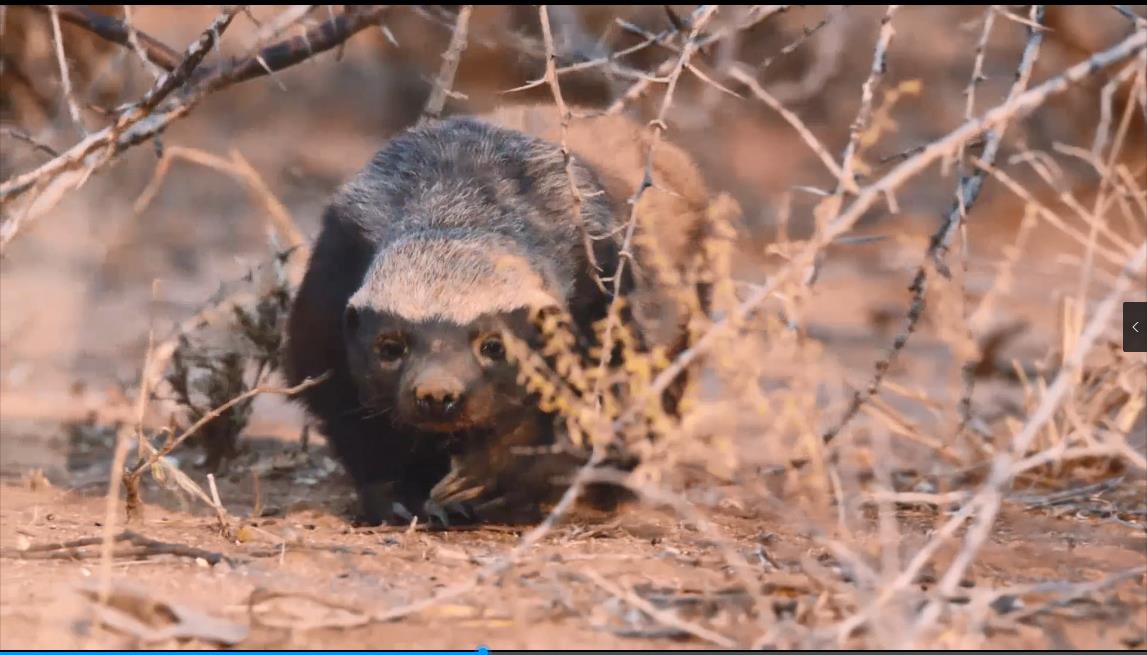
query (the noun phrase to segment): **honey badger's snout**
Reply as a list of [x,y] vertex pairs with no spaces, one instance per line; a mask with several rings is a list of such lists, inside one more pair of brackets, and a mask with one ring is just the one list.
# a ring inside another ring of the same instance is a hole
[[433,370],[431,375],[420,376],[415,382],[411,390],[414,397],[414,402],[421,418],[430,421],[449,421],[458,418],[464,403],[465,390],[462,382],[455,377]]
[[468,408],[472,387],[477,381],[456,358],[435,358],[413,373],[405,387],[405,403],[409,409],[407,416],[416,423],[439,429],[448,429],[457,423],[464,423],[473,418]]

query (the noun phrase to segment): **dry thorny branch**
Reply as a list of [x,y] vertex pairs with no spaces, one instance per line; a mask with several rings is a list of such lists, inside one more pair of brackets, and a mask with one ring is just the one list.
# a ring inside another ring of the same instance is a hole
[[[385,6],[354,7],[299,36],[265,47],[258,53],[242,59],[233,59],[205,70],[198,67],[232,21],[240,7],[228,9],[191,44],[170,71],[158,80],[153,87],[140,101],[120,109],[113,124],[98,131],[34,170],[0,183],[0,200],[9,214],[0,228],[0,244],[6,246],[20,229],[21,223],[51,209],[62,194],[81,185],[88,177],[105,166],[124,150],[155,137],[172,122],[186,115],[206,96],[230,86],[293,66],[317,54],[336,47],[358,32],[376,23],[386,10]],[[127,28],[117,25],[113,30],[103,21],[98,24],[85,20],[82,13],[76,15],[76,24],[101,35],[108,30],[127,35]],[[11,202],[30,192],[33,196],[20,209],[11,209]]]
[[[745,629],[683,616],[671,600],[592,572],[566,578],[589,583],[666,633],[688,635],[722,647],[883,645],[908,648],[943,642],[943,621],[968,621],[980,628],[962,639],[982,640],[988,626],[1023,620],[1144,572],[1139,568],[1096,583],[962,591],[1006,504],[1024,504],[1012,485],[1079,462],[1115,462],[1125,469],[1147,471],[1147,459],[1127,437],[1143,420],[1143,361],[1116,354],[1099,360],[1118,306],[1142,280],[1147,262],[1147,195],[1143,164],[1121,160],[1137,105],[1147,123],[1147,22],[1125,7],[1115,7],[1131,26],[1125,37],[1060,70],[1046,70],[1048,6],[1032,6],[1025,17],[996,5],[985,10],[962,75],[971,70],[959,123],[929,142],[870,165],[876,145],[893,130],[896,98],[919,91],[919,81],[887,84],[910,10],[893,5],[883,11],[861,85],[839,81],[860,97],[840,145],[764,76],[774,63],[796,51],[832,19],[828,16],[763,60],[741,61],[741,47],[790,7],[700,5],[685,17],[666,7],[668,28],[658,30],[617,18],[611,26],[639,40],[615,52],[564,63],[555,39],[556,11],[538,7],[540,77],[508,91],[548,86],[557,113],[572,194],[581,202],[566,133],[576,114],[562,85],[563,75],[590,70],[629,83],[599,108],[604,113],[636,112],[640,98],[654,97],[641,183],[633,192],[618,271],[599,271],[617,299],[599,330],[595,362],[573,358],[561,319],[543,316],[546,355],[512,351],[531,390],[566,420],[573,440],[593,451],[548,516],[508,550],[487,560],[460,582],[407,605],[367,608],[310,598],[352,614],[353,626],[398,620],[499,583],[538,545],[561,534],[558,530],[588,483],[603,482],[630,487],[644,504],[666,508],[711,543],[752,608]],[[714,316],[693,316],[691,345],[670,360],[663,352],[641,352],[626,324],[619,292],[625,266],[657,266],[657,262],[630,261],[644,193],[651,188],[659,143],[674,136],[675,114],[693,84],[742,108],[758,101],[781,118],[832,180],[810,213],[811,237],[785,245],[788,260],[761,284],[741,285],[707,248],[688,274],[746,290]],[[226,8],[182,53],[124,22],[75,6],[47,7],[69,117],[84,136],[59,154],[20,130],[4,130],[52,157],[49,161],[0,183],[6,217],[0,231],[3,248],[26,226],[132,146],[153,140],[213,92],[296,65],[381,22],[391,7],[348,7],[296,37],[281,38],[313,11],[288,9],[260,27],[247,55],[208,62],[243,7]],[[166,458],[189,439],[203,442],[211,470],[233,455],[258,394],[293,395],[322,378],[288,390],[272,386],[292,281],[281,271],[289,255],[275,255],[269,280],[246,307],[221,290],[209,305],[148,351],[138,401],[137,426],[120,432],[109,497],[110,520],[122,481],[132,517],[140,510],[143,474],[169,480],[214,510],[224,534],[235,537],[212,478],[210,494]],[[809,362],[831,366],[799,327],[830,252],[876,209],[901,214],[898,198],[939,163],[944,172],[956,162],[955,197],[913,268],[904,323],[867,383],[827,409],[817,396],[832,395],[832,384],[811,377]],[[932,300],[952,290],[959,298],[962,340],[974,342],[1008,286],[1024,244],[1043,228],[1067,234],[1084,249],[1079,296],[1064,320],[1063,342],[1047,366],[996,361],[1008,330],[987,334],[979,354],[955,348],[963,374],[955,434],[928,434],[880,393],[913,396],[938,414],[944,401],[889,379]],[[764,553],[758,567],[700,504],[676,487],[698,459],[712,481],[726,478],[700,425],[711,418],[699,400],[680,420],[671,420],[654,403],[684,370],[704,366],[713,368],[735,411],[761,414],[775,421],[767,437],[795,441],[784,476],[836,503],[837,525],[831,531],[766,489],[758,505],[786,517],[824,556],[779,563]],[[1055,143],[1052,152],[1088,161],[1098,179],[1091,208],[1070,192],[1055,188],[1058,205],[1044,201],[1018,178],[1019,163],[1053,188],[1062,176],[1050,154],[1031,152],[1021,131],[1027,119],[1058,98],[1104,77],[1098,128],[1089,149]],[[118,107],[102,128],[88,132],[69,77],[61,24],[73,25],[129,50],[156,73],[152,87],[139,100]],[[968,236],[989,183],[1019,198],[1025,219],[993,285],[970,311]],[[227,159],[188,146],[165,147],[153,179],[137,202],[136,216],[154,199],[175,158],[235,175],[260,200],[278,234],[304,254],[303,238],[287,210],[237,149]],[[473,5],[452,13],[422,7],[450,31],[421,119],[433,121],[447,112],[448,99],[468,100],[455,87],[463,58],[490,44]],[[177,555],[223,561],[226,555],[159,542],[131,532],[116,534],[109,519],[102,538],[33,547],[13,556],[28,558],[94,557],[79,549],[102,544],[105,567],[113,556]],[[932,450],[957,470],[920,475],[965,482],[941,493],[934,485],[898,486],[889,440],[902,437]],[[991,35],[1005,25],[1026,32],[1013,80],[1000,101],[982,110]],[[999,420],[973,411],[974,376],[990,377],[1003,367],[1024,393],[1020,410]],[[935,507],[937,525],[913,551],[902,547],[902,509]],[[182,413],[169,430],[145,434],[143,410],[162,386]],[[644,462],[632,473],[601,469],[607,449],[620,446],[640,449]],[[999,600],[1039,592],[1059,595],[1018,617],[1000,610]],[[875,556],[860,540],[862,509],[874,504],[881,549]],[[786,392],[763,392],[767,360],[792,367]],[[800,574],[804,588],[790,606],[773,594],[778,576]],[[1112,485],[1102,482],[1051,494],[1055,501],[1108,491]],[[1117,233],[1106,216],[1122,212],[1132,234]],[[608,368],[615,346],[625,350],[626,371]],[[1125,87],[1127,96],[1113,135],[1115,95]],[[952,448],[962,438],[977,444],[970,456]],[[138,442],[138,460],[125,468],[130,439]],[[656,59],[646,70],[629,63],[635,55]],[[661,433],[659,444],[644,439],[651,426]],[[828,84],[821,61],[813,85]],[[518,51],[532,47],[525,38],[505,48]],[[948,261],[959,234],[960,262]],[[582,233],[593,264],[592,234]],[[919,586],[927,570],[935,588]]]

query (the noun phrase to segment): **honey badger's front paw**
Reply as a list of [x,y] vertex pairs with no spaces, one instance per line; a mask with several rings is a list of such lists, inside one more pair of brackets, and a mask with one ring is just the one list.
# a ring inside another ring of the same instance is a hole
[[375,526],[383,524],[400,525],[410,523],[414,518],[414,513],[420,509],[422,504],[414,494],[401,494],[393,482],[378,482],[365,484],[359,487],[360,513],[357,518],[363,524]]
[[467,474],[466,470],[461,467],[455,467],[431,489],[429,500],[442,507],[469,504],[483,496],[487,491],[487,486]]
[[455,468],[432,489],[429,503],[448,510],[446,520],[456,513],[462,513],[468,523],[483,523],[487,522],[511,524],[531,523],[544,518],[539,502],[540,490],[529,486],[519,493],[507,493],[505,485],[489,479],[489,475],[479,478],[464,468]]

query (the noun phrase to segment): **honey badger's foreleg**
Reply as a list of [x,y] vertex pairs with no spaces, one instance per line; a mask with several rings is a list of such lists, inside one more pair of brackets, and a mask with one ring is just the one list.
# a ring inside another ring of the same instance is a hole
[[341,319],[350,296],[359,285],[371,258],[372,247],[332,208],[324,213],[324,229],[315,245],[307,271],[294,300],[288,320],[288,334],[283,355],[287,381],[294,386],[306,379],[329,374],[329,379],[304,391],[300,399],[318,422],[318,426],[356,485],[363,519],[373,524],[409,519],[410,515],[420,511],[432,485],[448,471],[448,458],[445,452],[436,452],[433,441],[423,443],[392,426],[388,416],[370,416],[371,410],[363,407],[348,367]]
[[424,505],[434,484],[448,469],[448,457],[431,439],[421,439],[397,430],[384,422],[358,420],[332,421],[326,428],[328,440],[354,481],[359,496],[362,521],[372,524],[408,522],[417,514],[423,519],[428,518]]

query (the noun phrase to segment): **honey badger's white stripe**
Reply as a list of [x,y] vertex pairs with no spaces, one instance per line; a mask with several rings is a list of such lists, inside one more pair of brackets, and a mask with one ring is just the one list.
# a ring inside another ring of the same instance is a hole
[[426,234],[397,241],[378,254],[367,273],[361,286],[349,301],[352,306],[367,307],[401,316],[408,321],[445,320],[464,325],[487,313],[506,312],[522,308],[564,306],[567,290],[556,284],[547,284],[548,271],[536,271],[536,264],[505,243],[471,234],[465,239]]

